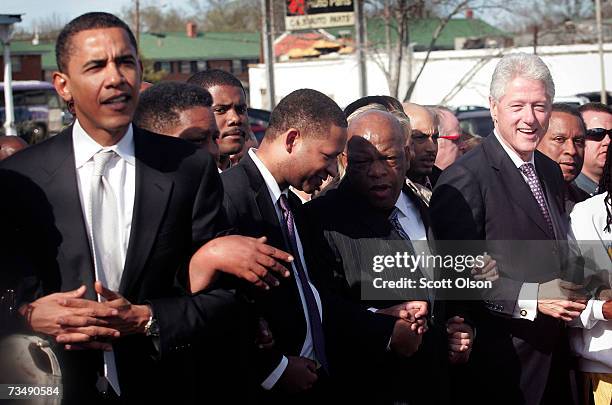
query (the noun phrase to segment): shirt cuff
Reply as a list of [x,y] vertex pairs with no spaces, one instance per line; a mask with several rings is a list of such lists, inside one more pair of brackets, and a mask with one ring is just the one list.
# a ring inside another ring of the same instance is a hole
[[373,307],[369,307],[371,308],[368,308],[368,311],[375,313],[379,310],[378,309]]
[[520,319],[524,319],[532,321],[537,317],[537,300],[539,287],[539,283],[523,283],[513,313],[513,318]]
[[283,356],[279,364],[265,380],[261,383],[262,388],[266,390],[270,390],[273,388],[284,372],[288,365],[288,358],[285,356]]
[[594,300],[592,306],[592,311],[594,319],[602,321],[606,321],[607,320],[604,315],[603,312],[603,306],[605,302],[606,301],[600,300]]

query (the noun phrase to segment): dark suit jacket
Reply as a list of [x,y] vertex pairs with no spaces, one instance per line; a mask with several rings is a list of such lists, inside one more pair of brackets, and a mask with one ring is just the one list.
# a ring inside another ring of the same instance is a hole
[[[417,281],[426,275],[419,270],[413,274],[402,268],[389,268],[380,273],[373,273],[373,257],[378,256],[395,256],[397,252],[412,252],[413,248],[418,255],[423,251],[422,242],[413,241],[411,249],[391,225],[388,219],[390,212],[373,207],[352,189],[349,178],[345,177],[336,188],[313,200],[305,205],[306,214],[312,227],[317,229],[311,238],[318,246],[316,250],[321,272],[317,273],[321,283],[331,284],[336,293],[367,308],[372,307],[381,309],[412,300],[423,300],[430,301],[426,290],[422,288],[390,290],[375,290],[371,287],[373,278],[381,277],[386,280],[398,280],[404,276]],[[430,329],[424,337],[423,343],[418,352],[409,359],[402,359],[390,354],[382,358],[363,363],[361,367],[353,367],[345,370],[347,391],[352,391],[358,401],[381,403],[392,403],[398,400],[407,400],[412,404],[432,404],[448,402],[449,389],[447,377],[447,348],[445,326],[447,317],[444,301],[436,301]],[[427,208],[420,198],[413,194],[408,187],[404,187],[404,192],[418,209],[429,238],[433,240]],[[438,279],[440,275],[436,268],[434,278]]]
[[[554,366],[566,344],[565,324],[539,312],[535,321],[511,319],[523,282],[542,283],[564,276],[564,248],[558,241],[567,239],[568,217],[564,210],[563,197],[564,184],[558,164],[535,150],[535,166],[545,193],[554,228],[554,234],[550,232],[546,222],[528,185],[495,136],[486,137],[482,145],[469,152],[441,174],[431,200],[430,211],[435,237],[446,240],[480,241],[478,250],[488,251],[498,263],[501,278],[493,283],[493,288],[481,290],[483,302],[475,316],[477,335],[471,360],[477,375],[492,376],[484,383],[478,383],[471,389],[483,403],[494,398],[496,402],[537,404],[542,400],[546,388],[555,386],[561,403],[564,399],[564,364]],[[456,253],[473,248],[453,243],[457,248]]]
[[591,196],[586,192],[578,187],[574,181],[570,183],[566,183],[565,204],[566,212],[569,213],[573,210],[574,205],[587,199]]
[[[187,400],[195,392],[192,348],[222,332],[222,325],[238,312],[232,292],[222,290],[211,291],[192,296],[176,281],[186,277],[187,263],[195,249],[216,235],[225,224],[222,206],[222,186],[214,163],[207,153],[181,140],[150,133],[134,127],[136,166],[136,190],[129,245],[119,292],[133,304],[150,304],[160,327],[160,352],[155,350],[150,338],[143,335],[133,335],[120,338],[114,346],[122,394],[126,400],[162,397],[166,394]],[[10,270],[18,274],[19,302],[29,302],[54,292],[73,290],[84,284],[88,287],[86,298],[96,299],[93,285],[95,278],[91,252],[79,196],[72,140],[72,126],[56,136],[13,156],[2,164],[2,187],[6,192],[2,211],[13,213],[6,231],[13,241],[3,256],[19,266]],[[63,368],[65,395],[77,401],[92,401],[95,395],[96,373],[102,366],[101,351],[65,352],[58,347]]]
[[[330,362],[330,374],[334,373],[333,355],[330,351],[334,341],[343,340],[347,347],[361,346],[361,350],[366,350],[370,347],[383,351],[389,341],[395,320],[354,309],[337,300],[335,296],[328,294],[324,286],[317,284],[315,274],[317,270],[308,258],[313,254],[310,245],[309,229],[304,222],[299,198],[290,192],[289,198],[302,244],[310,277],[314,280],[321,297],[324,329],[326,335],[328,358]],[[236,233],[253,237],[266,236],[270,245],[287,251],[278,218],[266,184],[257,167],[248,154],[237,165],[222,173],[225,194],[224,203],[228,219]],[[280,362],[282,355],[291,356],[299,356],[306,334],[305,316],[296,283],[293,276],[282,281],[280,285],[256,297],[257,310],[268,322],[275,340],[275,348],[259,353],[256,362],[255,378],[260,385]],[[360,335],[352,335],[350,340],[345,340],[357,329],[365,328]]]

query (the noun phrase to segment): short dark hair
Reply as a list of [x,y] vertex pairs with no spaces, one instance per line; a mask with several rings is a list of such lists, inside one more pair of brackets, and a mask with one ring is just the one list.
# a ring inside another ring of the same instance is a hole
[[562,103],[552,103],[552,112],[565,113],[571,115],[575,117],[579,120],[581,127],[582,125],[583,132],[586,132],[586,126],[582,117],[578,109],[574,106],[570,104]]
[[57,64],[60,72],[66,72],[72,45],[72,38],[77,34],[83,31],[94,29],[107,28],[122,28],[127,32],[130,42],[138,54],[138,47],[137,42],[132,32],[127,24],[113,14],[102,12],[90,12],[77,17],[69,22],[62,30],[57,38],[55,50]]
[[612,114],[612,108],[609,106],[602,103],[592,102],[579,106],[578,111],[582,114],[588,111],[597,112],[601,112],[605,113]]
[[226,85],[240,88],[245,91],[243,86],[240,80],[230,73],[219,69],[211,69],[209,70],[201,71],[196,73],[189,78],[187,82],[201,87],[207,90],[215,86]]
[[370,104],[379,104],[381,105],[390,112],[397,111],[404,112],[402,104],[396,99],[390,96],[382,95],[377,96],[366,96],[358,99],[349,104],[344,110],[345,117],[348,117],[359,108],[366,106]]
[[321,137],[325,137],[332,124],[339,127],[346,128],[348,125],[344,114],[338,105],[330,98],[324,94],[318,91],[310,89],[299,89],[291,93],[282,99],[274,109],[271,114],[268,128],[266,130],[264,139],[273,140],[279,135],[285,132],[291,128],[295,128],[304,131],[304,136]]
[[196,107],[212,107],[212,97],[208,91],[200,87],[191,84],[179,82],[168,81],[156,84],[142,92],[140,96],[138,105],[136,109],[133,121],[135,125],[153,132],[166,132],[167,129],[175,127],[179,122],[180,114],[185,110]]

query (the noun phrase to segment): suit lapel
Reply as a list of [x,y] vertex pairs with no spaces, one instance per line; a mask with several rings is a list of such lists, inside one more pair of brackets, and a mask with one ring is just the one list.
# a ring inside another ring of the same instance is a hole
[[250,186],[253,191],[256,204],[263,223],[263,235],[267,236],[269,244],[282,248],[286,249],[285,243],[282,235],[280,222],[273,202],[264,179],[253,161],[247,153],[240,163],[242,165],[249,180]]
[[529,218],[551,238],[554,238],[543,215],[540,210],[539,206],[528,185],[525,181],[521,174],[503,148],[493,133],[484,143],[483,147],[488,156],[493,168],[495,169],[499,181],[506,189],[507,195],[511,199],[526,213]]
[[42,167],[48,176],[48,182],[46,186],[49,198],[53,199],[52,204],[54,208],[55,224],[63,238],[60,247],[61,260],[65,261],[66,265],[77,270],[69,274],[76,274],[77,279],[70,288],[83,284],[87,286],[86,298],[96,299],[93,287],[95,279],[95,273],[89,240],[78,188],[71,126],[55,137],[56,150],[48,154],[46,162]]
[[137,281],[145,266],[158,232],[159,227],[164,215],[173,186],[173,180],[159,171],[159,163],[164,161],[162,153],[158,148],[153,148],[147,141],[147,135],[142,133],[138,128],[134,127],[134,134],[136,165],[136,186],[133,215],[129,242],[124,269],[119,290],[122,295],[128,292]]
[[535,151],[535,159],[537,169],[538,167],[537,173],[548,203],[549,213],[552,221],[556,239],[561,240],[566,239],[569,230],[566,221],[563,220],[563,214],[565,211],[565,204],[562,190],[556,190],[553,180],[555,177],[555,173],[545,173],[545,167],[544,160],[549,158],[543,156],[539,151]]

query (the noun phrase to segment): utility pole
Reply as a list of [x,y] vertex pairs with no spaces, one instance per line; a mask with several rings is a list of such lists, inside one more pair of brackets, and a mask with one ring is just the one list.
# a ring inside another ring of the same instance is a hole
[[139,0],[135,0],[135,21],[136,39],[138,47],[140,47],[140,13]]
[[605,80],[605,68],[604,64],[603,41],[602,14],[601,7],[601,0],[595,0],[596,10],[596,20],[598,36],[598,49],[600,61],[601,87],[601,93],[600,100],[602,104],[607,104],[607,94]]
[[272,17],[271,4],[272,0],[261,0],[262,22],[261,26],[262,28],[262,33],[264,53],[264,60],[266,68],[268,106],[271,111],[275,106],[275,96],[274,73],[274,63],[273,40],[271,21]]
[[358,69],[359,83],[359,92],[361,98],[367,95],[367,71],[365,55],[365,21],[363,17],[363,0],[354,0],[355,23],[356,45],[356,53]]
[[0,39],[3,45],[4,49],[3,57],[4,61],[4,79],[5,119],[4,127],[6,136],[14,136],[18,135],[15,125],[15,121],[12,86],[12,67],[10,53],[10,42],[13,32],[13,24],[21,22],[21,15],[12,15],[4,14],[0,16]]

